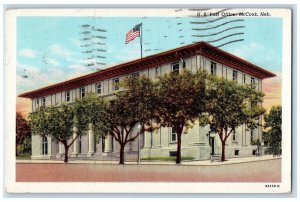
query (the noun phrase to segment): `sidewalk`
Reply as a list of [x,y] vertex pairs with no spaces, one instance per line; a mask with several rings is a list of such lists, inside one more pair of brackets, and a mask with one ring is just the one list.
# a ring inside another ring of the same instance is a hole
[[[236,158],[230,158],[223,162],[217,161],[211,162],[210,160],[196,161],[182,161],[181,165],[205,166],[215,166],[233,164],[245,163],[249,162],[264,161],[270,160],[281,159],[281,157],[274,157],[271,155],[267,155],[263,156],[246,157]],[[106,161],[86,160],[71,160],[67,163],[72,164],[118,164],[118,161]],[[58,164],[65,163],[61,160],[17,160],[16,163],[30,164],[33,163],[54,164]],[[176,163],[171,161],[143,161],[139,163],[142,165],[176,165]],[[136,165],[137,163],[138,162],[128,161],[130,162],[125,162],[125,164],[132,165]]]

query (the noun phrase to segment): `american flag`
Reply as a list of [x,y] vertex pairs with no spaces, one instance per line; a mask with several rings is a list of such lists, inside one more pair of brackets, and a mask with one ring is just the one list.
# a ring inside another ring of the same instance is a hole
[[131,41],[135,39],[135,38],[140,36],[141,28],[142,24],[139,24],[137,25],[126,34],[126,39],[125,44],[127,44]]

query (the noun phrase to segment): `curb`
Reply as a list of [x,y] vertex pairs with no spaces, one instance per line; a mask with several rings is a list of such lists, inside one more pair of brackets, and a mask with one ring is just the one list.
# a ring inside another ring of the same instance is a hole
[[[238,164],[255,162],[266,161],[276,160],[283,159],[280,157],[271,157],[273,158],[259,159],[249,160],[245,161],[231,162],[216,162],[210,163],[210,161],[204,164],[199,161],[199,164],[194,164],[196,163],[191,164],[187,162],[182,162],[182,164],[178,165],[172,162],[169,163],[157,161],[154,164],[153,161],[143,161],[139,164],[135,162],[125,162],[125,165],[145,165],[149,166],[158,165],[162,166],[166,165],[183,166],[218,166],[227,165]],[[43,160],[16,160],[16,164],[65,164],[63,161]],[[107,162],[103,161],[70,161],[66,164],[68,165],[75,164],[92,164],[113,165],[119,165],[117,160],[116,162],[110,161]]]

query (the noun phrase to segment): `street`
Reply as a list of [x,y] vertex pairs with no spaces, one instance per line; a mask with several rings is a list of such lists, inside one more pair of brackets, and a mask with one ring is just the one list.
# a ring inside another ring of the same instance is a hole
[[273,159],[275,160],[270,160],[233,164],[200,166],[194,165],[148,165],[142,164],[138,165],[134,164],[125,165],[105,164],[86,164],[72,163],[68,164],[56,163],[17,163],[16,168],[16,178],[17,182],[281,182],[281,159]]

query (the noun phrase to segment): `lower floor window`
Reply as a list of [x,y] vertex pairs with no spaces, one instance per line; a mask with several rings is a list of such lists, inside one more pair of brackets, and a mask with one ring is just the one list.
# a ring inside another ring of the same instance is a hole
[[171,134],[171,142],[176,142],[177,140],[177,135],[176,131],[174,127],[172,127]]
[[254,132],[255,131],[251,130],[250,135],[250,142],[251,144],[254,140]]
[[44,136],[42,140],[42,155],[48,155],[48,141],[47,137]]

